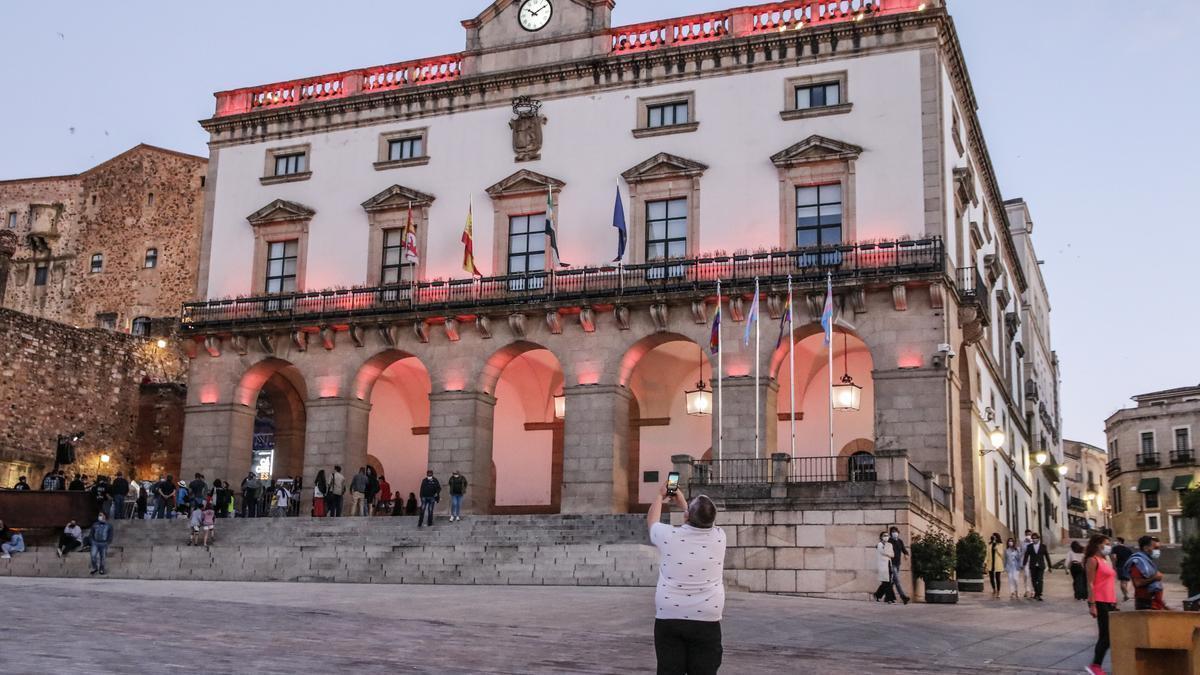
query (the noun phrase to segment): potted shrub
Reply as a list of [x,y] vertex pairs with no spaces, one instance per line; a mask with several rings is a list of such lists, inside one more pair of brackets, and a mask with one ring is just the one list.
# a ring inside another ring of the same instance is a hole
[[956,565],[956,550],[954,541],[945,533],[936,530],[927,534],[915,537],[911,545],[910,553],[914,576],[924,581],[925,589],[925,599],[926,603],[945,604],[953,604],[958,602],[958,593],[957,584],[951,579]]
[[958,589],[963,592],[983,592],[984,588],[985,562],[987,551],[987,545],[978,532],[972,530],[965,536],[959,539],[956,545],[956,574]]

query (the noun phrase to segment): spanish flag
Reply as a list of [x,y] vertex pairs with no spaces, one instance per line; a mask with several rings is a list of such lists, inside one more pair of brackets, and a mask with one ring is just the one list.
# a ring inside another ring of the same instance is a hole
[[464,246],[463,268],[465,272],[469,273],[474,277],[481,277],[483,276],[479,271],[475,264],[473,252],[473,199],[469,209],[464,231],[461,240]]

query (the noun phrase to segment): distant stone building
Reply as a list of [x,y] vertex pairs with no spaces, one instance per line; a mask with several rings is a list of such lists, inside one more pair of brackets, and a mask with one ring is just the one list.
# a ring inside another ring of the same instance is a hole
[[1115,534],[1129,539],[1148,534],[1159,536],[1163,542],[1181,543],[1183,523],[1181,515],[1180,493],[1196,483],[1197,475],[1194,434],[1200,427],[1200,384],[1134,396],[1135,407],[1119,410],[1105,421],[1109,460],[1107,471],[1111,486],[1109,500]]
[[181,304],[195,295],[207,159],[141,144],[81,174],[0,181],[0,228],[16,233],[18,240],[7,277],[7,291],[3,306],[24,313],[80,327],[98,327],[141,335],[165,335],[173,329]]
[[1065,477],[1064,495],[1067,500],[1067,510],[1070,536],[1074,538],[1083,537],[1088,530],[1103,530],[1109,527],[1109,487],[1106,471],[1108,456],[1104,449],[1079,441],[1063,440],[1063,454],[1068,471]]

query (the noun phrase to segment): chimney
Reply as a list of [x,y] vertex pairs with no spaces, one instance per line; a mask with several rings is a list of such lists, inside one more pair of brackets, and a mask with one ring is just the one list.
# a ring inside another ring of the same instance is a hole
[[3,306],[5,298],[11,259],[17,248],[18,238],[14,232],[7,230],[0,230],[0,306]]

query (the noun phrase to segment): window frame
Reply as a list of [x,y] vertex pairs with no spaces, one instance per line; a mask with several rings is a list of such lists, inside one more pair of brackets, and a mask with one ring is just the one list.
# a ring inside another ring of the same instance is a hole
[[[379,285],[393,285],[411,283],[415,278],[417,266],[413,263],[404,261],[404,239],[405,227],[391,227],[382,230],[382,247],[380,260],[380,270]],[[387,261],[388,253],[394,250],[398,253],[397,263],[391,265]],[[391,234],[398,234],[400,243],[394,246],[389,245],[388,239]],[[396,271],[396,280],[388,281],[388,273],[391,269]]]
[[156,269],[158,266],[158,258],[159,256],[158,247],[147,247],[144,256],[142,269]]
[[34,287],[44,287],[48,285],[49,279],[50,267],[48,263],[44,262],[40,262],[34,264],[34,276],[33,283]]
[[[794,186],[795,200],[793,243],[797,249],[801,248],[799,243],[801,231],[815,231],[817,235],[816,247],[828,247],[840,245],[846,242],[845,203],[846,191],[844,186],[839,180],[810,185],[804,184]],[[838,225],[825,225],[820,223],[822,205],[832,207],[835,203],[838,208]],[[800,226],[800,212],[801,208],[816,208],[818,224],[810,226]],[[817,193],[817,202],[813,204],[800,205],[800,191],[815,189]],[[822,202],[822,188],[831,188],[837,186],[839,195],[837,202]],[[835,228],[839,230],[838,242],[827,244],[822,241],[823,230]]]
[[[294,237],[267,242],[265,251],[266,257],[265,261],[264,292],[268,295],[285,295],[300,292],[299,279],[299,266],[301,243],[299,237]],[[276,261],[280,261],[281,273],[274,276],[271,271],[271,264]],[[287,260],[293,261],[294,266],[292,274],[286,274]],[[282,256],[273,258],[273,252],[277,246],[282,247]],[[289,256],[287,252],[288,244],[294,244],[295,248],[293,255]],[[279,284],[279,290],[273,291],[271,287],[273,280],[277,280]],[[292,288],[288,290],[283,289],[288,279],[292,281]]]
[[[664,267],[647,270],[647,278],[679,278],[685,275],[685,267],[681,264],[671,264],[672,260],[686,260],[692,247],[690,240],[691,230],[691,205],[687,195],[678,195],[647,199],[641,204],[644,212],[644,236],[643,247],[645,262],[649,264],[660,264]],[[654,206],[660,204],[664,206],[663,217],[659,219],[652,218],[651,211]],[[683,223],[683,237],[671,236],[672,224]],[[653,228],[656,223],[663,223],[663,238],[653,238]],[[656,258],[651,256],[651,248],[655,245],[662,245],[664,253],[662,257]],[[682,203],[683,216],[671,216],[673,204]],[[681,244],[683,249],[682,255],[671,256],[671,244]]]
[[[1157,513],[1147,513],[1145,516],[1145,520],[1146,526],[1145,531],[1148,533],[1161,533],[1161,514]],[[1155,527],[1151,527],[1151,519],[1153,519],[1156,525]]]
[[[265,156],[265,162],[263,174],[259,181],[264,185],[302,181],[310,179],[312,175],[312,159],[311,144],[303,144],[267,149]],[[284,174],[278,173],[278,160],[302,155],[304,163],[303,170]]]
[[19,216],[19,211],[14,210],[8,212],[6,221],[6,225],[9,230],[15,230]]
[[[1139,442],[1138,449],[1138,453],[1139,457],[1151,456],[1157,452],[1157,444],[1156,433],[1154,430],[1138,431],[1138,438]],[[1146,450],[1145,443],[1147,435],[1149,436],[1151,444],[1149,451]]]
[[[697,118],[696,95],[693,90],[657,96],[640,98],[637,100],[635,125],[632,132],[635,138],[644,138],[681,133],[690,133],[698,130],[699,122]],[[651,110],[670,108],[673,115],[679,107],[686,107],[687,117],[686,121],[666,125],[650,126]]]
[[89,269],[89,274],[96,274],[103,273],[104,269],[104,256],[102,252],[95,252],[90,256]]
[[[131,335],[142,337],[149,337],[151,336],[153,324],[151,318],[146,316],[137,316],[131,322],[131,326],[130,331]],[[139,326],[144,326],[145,328],[144,332],[139,332]]]
[[[848,73],[844,70],[789,78],[785,80],[784,93],[784,107],[780,114],[782,119],[786,121],[849,113],[854,108],[848,90]],[[798,104],[799,90],[838,86],[839,102],[816,107],[801,108]]]
[[[1172,450],[1177,452],[1191,450],[1192,446],[1191,429],[1190,425],[1172,427]],[[1186,440],[1184,447],[1179,447],[1179,441],[1181,437]],[[1183,432],[1182,436],[1179,432]]]
[[[382,133],[379,137],[377,159],[373,165],[376,171],[427,165],[430,161],[429,144],[429,127],[421,127]],[[411,157],[396,159],[391,159],[391,148],[393,143],[406,141],[419,142],[421,153]]]
[[97,328],[116,331],[117,322],[119,318],[117,313],[113,312],[100,312],[95,315],[96,324]]
[[[508,226],[505,236],[505,273],[509,275],[520,274],[538,274],[548,271],[550,262],[549,238],[545,230],[546,212],[512,214],[508,215]],[[530,250],[530,236],[536,234],[541,234],[541,251],[534,251]],[[521,252],[513,252],[513,239],[525,236],[525,250]],[[514,222],[520,219],[526,219],[526,231],[522,233],[513,233]],[[540,269],[530,269],[530,259],[536,255],[541,255],[544,261]],[[524,258],[524,271],[514,272],[512,263],[515,258]],[[532,227],[535,218],[540,218],[542,223],[542,229],[534,231]]]
[[[1144,510],[1160,509],[1161,499],[1158,492],[1142,492],[1142,505]],[[1150,495],[1153,495],[1153,504],[1150,503]]]

